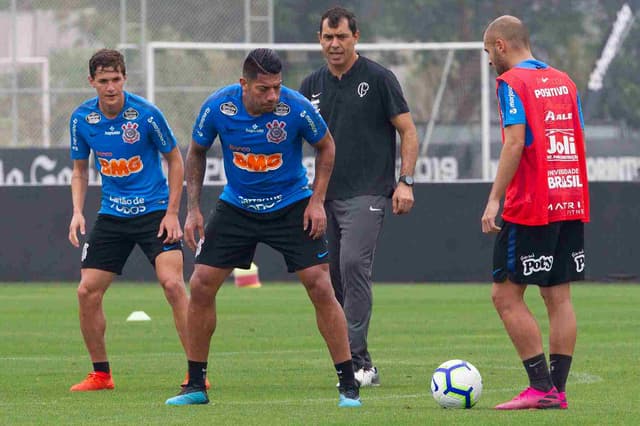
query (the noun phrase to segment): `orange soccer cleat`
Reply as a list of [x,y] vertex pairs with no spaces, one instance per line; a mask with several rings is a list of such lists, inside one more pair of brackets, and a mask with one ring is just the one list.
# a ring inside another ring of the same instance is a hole
[[[185,388],[187,385],[189,380],[189,376],[188,371],[187,373],[184,380],[181,385],[182,388]],[[205,378],[205,384],[206,390],[209,390],[211,386],[208,378]]]
[[70,389],[70,391],[86,391],[109,390],[114,389],[114,383],[112,377],[110,373],[98,372],[90,372],[84,380],[77,384],[73,385]]

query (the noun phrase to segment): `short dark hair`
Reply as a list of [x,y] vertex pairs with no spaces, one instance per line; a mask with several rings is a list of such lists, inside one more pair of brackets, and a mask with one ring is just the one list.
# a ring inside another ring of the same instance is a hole
[[258,74],[277,74],[281,72],[282,68],[282,61],[274,50],[265,48],[259,48],[251,51],[245,59],[243,67],[243,77],[248,80],[255,80]]
[[100,68],[111,68],[116,71],[121,71],[123,75],[126,75],[126,70],[124,56],[119,51],[111,49],[102,49],[93,54],[89,61],[89,72],[91,77],[95,78],[96,71]]
[[356,18],[354,13],[342,7],[334,7],[327,10],[322,16],[320,22],[320,27],[319,32],[322,33],[322,25],[325,19],[328,19],[328,26],[331,28],[337,28],[339,25],[341,20],[345,17],[348,21],[348,26],[354,36],[358,30]]

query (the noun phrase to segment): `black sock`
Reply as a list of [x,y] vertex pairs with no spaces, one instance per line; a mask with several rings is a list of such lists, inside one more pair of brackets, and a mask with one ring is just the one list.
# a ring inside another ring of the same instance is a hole
[[109,374],[110,373],[110,369],[109,362],[107,361],[105,362],[94,362],[93,364],[93,368],[95,372],[101,372]]
[[549,391],[553,386],[544,353],[538,355],[523,361],[523,364],[528,374],[531,387],[541,391]]
[[340,387],[351,387],[355,386],[355,382],[353,362],[350,358],[349,360],[334,365],[339,379]]
[[572,360],[572,356],[559,354],[550,354],[550,373],[553,384],[554,384],[559,392],[564,392]]
[[207,366],[208,362],[200,362],[188,360],[189,381],[188,386],[196,387],[204,389],[205,387],[206,374]]

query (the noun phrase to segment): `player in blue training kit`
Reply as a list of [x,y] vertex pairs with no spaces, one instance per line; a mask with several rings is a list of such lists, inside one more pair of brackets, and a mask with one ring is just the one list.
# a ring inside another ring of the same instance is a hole
[[[187,157],[188,216],[185,225],[185,241],[196,253],[196,265],[190,280],[191,296],[188,313],[189,383],[180,394],[165,401],[170,405],[204,404],[209,402],[205,384],[210,341],[216,325],[216,295],[225,279],[235,267],[249,268],[258,242],[269,245],[283,254],[289,271],[297,273],[315,308],[318,327],[328,347],[339,378],[339,407],[356,407],[361,405],[358,387],[355,381],[344,314],[334,295],[329,275],[327,246],[324,237],[326,218],[323,203],[334,160],[335,145],[324,121],[304,97],[281,85],[281,61],[271,49],[256,49],[249,53],[244,63],[240,84],[231,85],[216,92],[206,100],[195,123],[192,140]],[[220,140],[228,182],[206,227],[200,209],[200,197],[206,161],[206,153],[217,136]],[[313,190],[309,187],[302,161],[302,137],[317,150]],[[196,245],[196,233],[201,240]]]
[[[116,274],[121,275],[123,266],[137,243],[155,268],[158,279],[173,310],[174,321],[182,344],[186,351],[186,312],[188,301],[183,278],[182,232],[178,217],[184,174],[183,160],[172,132],[160,110],[146,100],[123,90],[126,77],[124,58],[118,51],[103,49],[94,54],[89,62],[89,82],[96,90],[98,96],[83,103],[72,114],[70,124],[73,171],[71,184],[73,207],[73,215],[69,228],[69,240],[76,247],[81,246],[77,233],[85,234],[86,228],[83,211],[88,185],[88,158],[93,150],[95,166],[102,179],[102,198],[97,220],[82,250],[81,280],[78,289],[79,313],[81,330],[93,364],[93,371],[86,379],[72,387],[70,391],[88,391],[114,388],[104,340],[106,323],[102,306],[103,296]],[[168,184],[162,169],[160,154],[166,159],[168,166]]]

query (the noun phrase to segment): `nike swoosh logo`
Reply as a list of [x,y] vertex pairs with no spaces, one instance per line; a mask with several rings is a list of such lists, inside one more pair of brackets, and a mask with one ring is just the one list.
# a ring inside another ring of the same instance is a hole
[[533,368],[540,364],[543,361],[541,360],[538,361],[534,363],[530,363],[529,366],[531,368]]
[[321,94],[323,92],[319,92],[319,93],[312,94],[311,97],[314,98],[318,98]]
[[382,211],[382,208],[374,208],[373,206],[369,206],[369,211],[376,212]]
[[328,251],[327,251],[320,253],[316,254],[317,258],[320,259],[321,259],[327,256],[328,255]]
[[179,246],[179,244],[177,243],[169,245],[164,245],[162,249],[164,251],[168,251],[173,249]]

